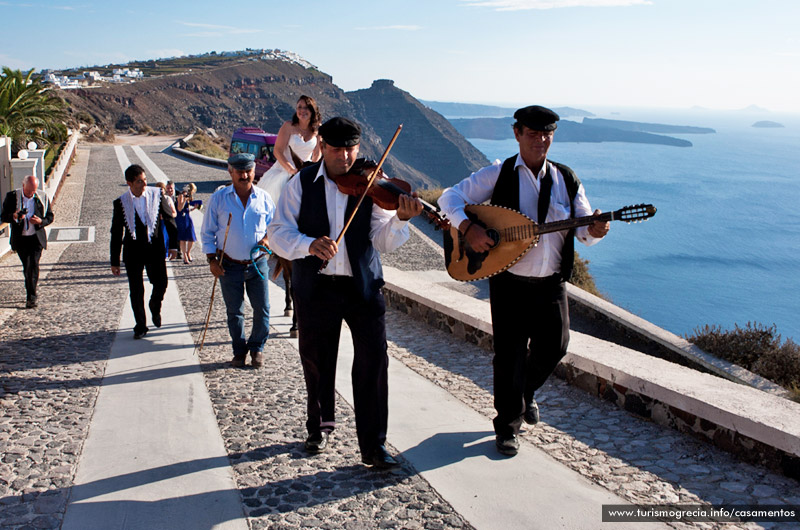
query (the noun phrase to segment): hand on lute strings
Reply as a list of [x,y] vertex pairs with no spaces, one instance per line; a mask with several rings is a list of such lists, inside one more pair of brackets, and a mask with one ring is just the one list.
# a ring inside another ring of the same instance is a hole
[[486,252],[495,246],[495,241],[486,234],[486,230],[481,226],[467,219],[459,225],[459,230],[463,235],[466,242],[470,248],[477,252]]

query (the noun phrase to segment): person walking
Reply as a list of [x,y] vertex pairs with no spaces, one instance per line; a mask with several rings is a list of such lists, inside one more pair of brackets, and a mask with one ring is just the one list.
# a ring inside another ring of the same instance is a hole
[[[255,174],[255,156],[247,153],[238,153],[228,158],[228,172],[231,178],[231,184],[215,191],[209,199],[201,230],[202,250],[207,256],[211,273],[219,279],[221,290],[226,307],[228,329],[232,340],[233,356],[231,363],[233,367],[244,367],[249,351],[252,367],[259,368],[263,363],[262,352],[269,333],[268,267],[267,262],[268,248],[267,227],[274,215],[275,205],[267,192],[253,185]],[[245,291],[253,310],[253,325],[249,337],[245,338],[244,317],[244,301]]]
[[[153,288],[149,303],[152,322],[155,327],[161,327],[161,306],[168,284],[166,265],[164,257],[168,245],[170,256],[174,256],[176,252],[177,232],[171,204],[159,187],[147,186],[147,175],[141,166],[135,164],[125,169],[125,177],[129,190],[114,201],[111,228],[110,257],[112,275],[121,275],[120,258],[121,253],[129,283],[131,306],[135,317],[134,339],[142,339],[148,332],[144,302],[143,272],[147,271],[147,277]],[[165,238],[161,227],[162,223],[167,228],[169,244]]]
[[[342,321],[346,322],[352,333],[354,350],[352,377],[357,437],[363,463],[378,468],[389,468],[399,464],[385,448],[388,419],[388,360],[385,324],[385,301],[381,288],[384,283],[379,252],[389,252],[399,247],[409,238],[408,220],[422,212],[422,205],[418,198],[400,195],[397,212],[385,210],[366,197],[358,210],[354,210],[359,198],[344,194],[337,187],[336,180],[349,172],[356,162],[360,144],[361,128],[351,120],[337,116],[320,126],[322,160],[304,169],[287,184],[280,198],[275,221],[269,227],[270,240],[276,252],[293,261],[292,268],[295,300],[299,329],[299,350],[307,391],[306,451],[314,455],[328,448],[330,435],[335,428],[335,374]],[[353,210],[356,214],[341,243],[335,241]]]
[[23,178],[21,188],[8,192],[3,202],[0,218],[3,222],[8,222],[11,228],[10,243],[11,249],[17,253],[22,263],[25,281],[26,297],[26,308],[36,308],[38,304],[38,297],[37,292],[39,276],[39,264],[42,252],[47,246],[47,232],[43,229],[54,221],[54,213],[46,193],[38,189],[39,183],[38,178],[33,175],[29,175]]
[[[537,424],[540,417],[534,394],[545,382],[567,350],[569,339],[569,310],[565,282],[570,279],[573,268],[575,238],[587,245],[593,245],[607,234],[610,223],[597,221],[591,225],[571,230],[544,234],[537,245],[506,271],[490,278],[490,303],[493,327],[494,361],[494,402],[497,413],[494,422],[497,451],[506,456],[516,455],[519,448],[518,434],[522,423]],[[560,117],[550,109],[535,105],[516,110],[513,130],[519,146],[519,154],[481,169],[442,193],[438,202],[443,212],[464,236],[467,244],[476,252],[487,252],[496,244],[484,228],[467,217],[464,206],[486,202],[520,211],[538,223],[593,215],[583,186],[570,167],[546,159]]]

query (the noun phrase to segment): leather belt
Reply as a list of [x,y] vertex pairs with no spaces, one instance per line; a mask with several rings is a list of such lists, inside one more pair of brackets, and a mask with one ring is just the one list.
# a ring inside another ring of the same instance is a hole
[[561,281],[561,277],[560,273],[555,273],[552,275],[545,277],[534,277],[517,275],[509,272],[506,272],[509,278],[527,283],[540,285],[544,284],[553,283],[557,283]]
[[318,274],[319,278],[322,280],[335,283],[337,282],[352,281],[354,276],[340,275],[336,275]]
[[266,256],[266,254],[263,254],[254,260],[239,260],[232,258],[223,252],[223,258],[228,261],[238,264],[243,265],[248,265],[260,260]]

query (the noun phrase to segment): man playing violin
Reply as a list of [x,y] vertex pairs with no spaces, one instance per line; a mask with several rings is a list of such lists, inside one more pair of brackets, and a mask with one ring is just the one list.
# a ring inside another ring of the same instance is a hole
[[[497,449],[501,454],[512,456],[519,450],[518,434],[522,423],[535,424],[539,422],[539,409],[533,395],[545,382],[567,350],[569,338],[569,311],[565,282],[571,278],[574,259],[574,237],[587,245],[593,245],[607,234],[610,223],[597,221],[590,225],[571,230],[543,234],[538,244],[506,271],[490,278],[490,301],[493,326],[494,360],[494,402],[497,413],[494,422]],[[451,188],[445,190],[439,200],[439,206],[464,236],[467,244],[476,252],[487,252],[495,243],[481,225],[470,220],[465,213],[464,205],[487,202],[519,211],[539,223],[593,215],[582,185],[570,168],[546,159],[559,116],[551,110],[538,106],[530,106],[515,111],[514,135],[519,145],[519,154],[481,169]]]
[[[353,335],[354,356],[352,378],[357,436],[363,463],[378,468],[389,468],[399,464],[385,449],[388,414],[388,359],[385,326],[385,303],[381,288],[384,283],[379,253],[395,250],[409,238],[408,220],[422,212],[422,203],[414,196],[399,195],[397,211],[388,211],[378,206],[368,195],[356,211],[359,197],[342,193],[336,183],[337,178],[346,176],[355,164],[359,151],[361,128],[347,118],[336,117],[319,127],[322,160],[302,170],[286,186],[280,197],[275,218],[267,230],[274,251],[293,261],[293,286],[299,330],[299,349],[308,394],[305,449],[313,455],[325,450],[335,426],[335,372],[342,321],[346,321]],[[340,243],[335,242],[354,210],[355,214]]]

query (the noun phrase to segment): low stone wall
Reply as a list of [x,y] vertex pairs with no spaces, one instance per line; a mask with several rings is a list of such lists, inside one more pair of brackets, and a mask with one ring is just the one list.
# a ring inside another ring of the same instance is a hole
[[[660,359],[655,359],[615,344],[574,333],[569,352],[554,374],[575,386],[613,403],[636,415],[707,441],[746,460],[800,480],[800,405],[768,393]],[[387,267],[385,293],[387,304],[435,328],[448,332],[461,339],[480,345],[491,355],[492,345],[491,319],[487,302],[480,301],[438,285],[421,282],[404,273]]]

